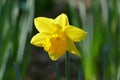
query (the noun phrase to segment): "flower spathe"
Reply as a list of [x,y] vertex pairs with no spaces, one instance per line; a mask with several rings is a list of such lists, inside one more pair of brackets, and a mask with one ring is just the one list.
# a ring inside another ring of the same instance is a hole
[[47,51],[49,56],[52,60],[56,60],[58,59],[66,53],[66,51],[70,52],[77,55],[78,56],[80,56],[80,54],[75,45],[74,42],[76,42],[80,41],[84,39],[86,35],[86,32],[74,26],[69,24],[68,18],[66,14],[63,13],[61,14],[56,18],[54,19],[43,17],[39,17],[34,19],[34,22],[36,29],[40,32],[38,33],[34,36],[33,37],[31,40],[31,44],[32,44],[39,47],[43,47],[45,51]]

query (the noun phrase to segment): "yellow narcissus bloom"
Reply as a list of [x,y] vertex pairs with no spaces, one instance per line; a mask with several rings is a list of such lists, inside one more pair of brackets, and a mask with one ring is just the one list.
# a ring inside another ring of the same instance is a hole
[[33,37],[31,41],[31,45],[32,44],[39,47],[44,47],[44,50],[48,52],[49,57],[53,60],[57,60],[58,59],[66,53],[67,50],[69,52],[75,54],[78,56],[80,56],[80,54],[75,45],[74,42],[76,42],[80,41],[84,39],[86,35],[86,32],[76,27],[69,24],[68,18],[66,14],[62,13],[62,14],[58,16],[58,17],[54,19],[43,17],[39,17],[34,19],[35,26],[36,28],[40,33],[39,33],[34,36]]

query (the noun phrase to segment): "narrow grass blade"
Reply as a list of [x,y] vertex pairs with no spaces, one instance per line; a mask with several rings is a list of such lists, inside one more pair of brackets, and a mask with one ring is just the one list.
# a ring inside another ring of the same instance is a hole
[[14,65],[14,68],[16,75],[17,80],[22,80],[21,77],[19,69],[17,65],[16,64],[12,64]]

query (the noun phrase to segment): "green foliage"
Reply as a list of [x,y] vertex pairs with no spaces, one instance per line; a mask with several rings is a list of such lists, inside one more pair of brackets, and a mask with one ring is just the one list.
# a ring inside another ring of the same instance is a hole
[[0,45],[1,43],[0,48],[0,80],[16,80],[16,74],[13,65],[14,63],[18,65],[19,65],[20,72],[22,76],[22,78],[24,78],[26,71],[26,69],[30,55],[28,55],[30,51],[30,48],[29,39],[32,28],[33,23],[34,9],[34,0],[27,1],[9,0],[0,0]]

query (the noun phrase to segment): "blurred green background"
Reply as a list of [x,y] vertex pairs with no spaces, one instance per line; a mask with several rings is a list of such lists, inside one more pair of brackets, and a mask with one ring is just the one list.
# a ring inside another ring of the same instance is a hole
[[[65,12],[68,16],[70,21],[70,24],[74,25],[87,31],[87,36],[85,40],[81,42],[76,44],[81,53],[81,58],[76,57],[76,56],[71,54],[70,57],[70,68],[71,80],[120,80],[120,0],[0,0],[0,80],[17,80],[17,76],[16,74],[14,64],[15,66],[16,64],[19,69],[21,76],[22,80],[56,80],[56,62],[50,60],[47,54],[43,49],[44,48],[40,48],[30,45],[30,41],[33,35],[34,35],[38,32],[35,28],[34,23],[33,21],[35,17],[43,16],[47,17],[54,18],[60,14]],[[64,56],[57,61],[58,63],[57,68],[57,70],[59,66],[60,76],[60,80],[66,80],[65,77],[65,58]]]

